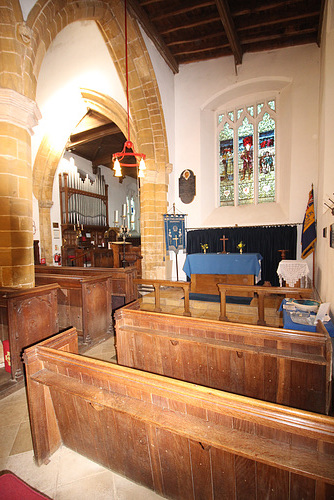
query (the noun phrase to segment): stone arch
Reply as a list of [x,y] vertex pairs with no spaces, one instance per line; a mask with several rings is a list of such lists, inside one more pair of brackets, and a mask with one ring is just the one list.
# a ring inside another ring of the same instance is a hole
[[[141,184],[141,224],[143,263],[143,275],[158,278],[165,278],[165,269],[163,223],[161,215],[167,208],[167,186],[166,165],[168,165],[168,154],[166,132],[160,95],[153,68],[138,26],[128,12],[128,68],[130,112],[137,149],[147,155],[147,169],[145,178]],[[24,72],[26,76],[25,87],[28,93],[35,98],[37,79],[43,57],[54,38],[66,25],[79,20],[91,20],[96,22],[102,34],[124,87],[126,83],[124,49],[124,5],[122,1],[109,2],[92,0],[76,0],[76,2],[64,2],[60,0],[39,0],[35,5],[28,17],[26,24],[31,34],[31,58],[25,62]],[[50,202],[46,197],[53,180],[52,174],[55,170],[63,151],[51,147],[46,136],[42,142],[35,160],[33,180],[34,184],[33,190],[39,202]]]
[[[53,182],[56,170],[64,152],[64,147],[57,148],[52,145],[49,137],[45,135],[42,140],[35,160],[33,172],[33,192],[38,202],[39,207],[40,247],[43,255],[48,263],[52,263],[52,240],[51,231],[50,210],[52,206],[52,198]],[[89,89],[81,89],[81,95],[88,108],[95,110],[102,114],[114,122],[126,136],[127,130],[127,114],[123,107],[111,97]],[[74,115],[70,121],[67,133],[65,131],[65,136],[69,136],[72,131],[72,124],[77,122],[83,117],[80,115]],[[130,121],[131,136],[133,141],[136,145],[135,131],[132,122]]]

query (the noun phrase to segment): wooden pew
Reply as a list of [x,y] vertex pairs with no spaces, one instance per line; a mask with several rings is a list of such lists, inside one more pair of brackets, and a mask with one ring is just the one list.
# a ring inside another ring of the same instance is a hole
[[48,462],[55,451],[63,445],[148,488],[167,498],[179,500],[265,498],[290,500],[304,498],[322,500],[334,497],[334,418],[243,397],[77,355],[77,336],[75,330],[71,329],[26,350],[24,356],[27,378],[27,390],[35,460],[38,465]]
[[137,271],[133,266],[125,268],[105,268],[61,266],[46,266],[40,265],[35,267],[35,275],[48,273],[75,276],[88,277],[100,275],[103,275],[108,277],[110,292],[112,296],[112,310],[129,303],[138,298],[137,288],[134,284],[134,280],[137,276]]
[[257,324],[260,325],[265,326],[266,322],[264,318],[265,306],[265,296],[280,295],[284,297],[297,298],[299,299],[304,298],[309,298],[313,296],[313,290],[310,288],[300,288],[278,287],[253,286],[245,285],[231,285],[218,283],[217,286],[220,297],[220,321],[228,321],[226,310],[226,295],[238,295],[238,292],[245,292],[249,295],[256,295],[258,298],[258,319]]
[[135,285],[146,285],[153,286],[154,290],[155,306],[155,312],[161,312],[160,296],[160,292],[162,287],[169,287],[182,288],[184,295],[184,303],[183,303],[185,316],[191,316],[189,302],[190,282],[178,281],[162,280],[140,279],[135,279],[134,282]]
[[316,333],[287,330],[278,328],[219,321],[197,318],[190,318],[140,310],[140,305],[137,301],[118,310],[115,315],[117,360],[119,364],[242,395],[311,411],[327,414],[331,403],[332,359],[332,346],[330,338],[322,323],[318,322]]
[[[297,298],[308,298],[312,297],[313,293],[312,289],[308,288],[269,287],[259,286],[221,284],[216,284],[220,297],[220,314],[219,319],[222,321],[228,321],[226,309],[226,300],[227,292],[233,296],[243,296],[252,297],[257,296],[258,320],[256,324],[266,326],[265,315],[265,297],[280,295],[284,297]],[[189,296],[191,282],[143,279],[135,279],[134,283],[138,285],[150,285],[154,287],[155,311],[161,313],[160,298],[160,289],[164,287],[179,287],[183,288],[184,294],[184,315],[191,316],[189,304],[190,294]]]
[[27,289],[0,288],[0,316],[1,340],[9,340],[11,367],[11,380],[19,381],[23,379],[23,367],[21,358],[23,349],[59,331],[57,310],[57,294],[59,287],[57,284],[51,284]]
[[70,276],[52,273],[48,274],[39,273],[35,275],[35,282],[38,286],[53,283],[59,284],[58,299],[58,308],[59,328],[63,329],[73,326],[77,329],[78,335],[82,337],[82,343],[91,345],[106,337],[112,330],[111,302],[108,277],[104,275],[93,275],[89,277],[75,276]]

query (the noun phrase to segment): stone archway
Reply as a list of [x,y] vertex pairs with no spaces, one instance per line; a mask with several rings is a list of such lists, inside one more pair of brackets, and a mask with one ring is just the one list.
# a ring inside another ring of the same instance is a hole
[[[163,223],[161,215],[167,209],[167,195],[166,166],[168,162],[168,155],[166,133],[160,95],[153,68],[137,23],[128,15],[128,30],[130,42],[128,46],[129,62],[129,84],[130,110],[137,143],[136,147],[147,156],[147,174],[141,188],[141,222],[143,261],[143,275],[155,278],[165,278]],[[78,20],[91,20],[97,23],[122,82],[125,88],[124,27],[124,3],[120,0],[115,0],[111,3],[103,0],[77,0],[73,2],[65,2],[61,0],[38,0],[24,23],[20,9],[12,7],[7,16],[13,30],[6,30],[6,37],[11,36],[17,60],[22,62],[6,66],[1,76],[1,85],[26,98],[30,104],[35,102],[37,80],[41,64],[48,48],[58,33],[67,25]],[[49,176],[63,152],[48,146],[48,142],[45,137],[35,161],[33,179],[33,190],[37,195],[44,215],[51,200],[41,193],[49,191],[52,180]],[[29,252],[31,263],[27,262],[24,276],[20,273],[11,272],[12,261],[9,257],[9,280],[2,280],[3,286],[27,286],[34,282],[33,271],[33,255],[30,247]],[[26,232],[28,241],[32,243],[32,217],[30,213],[29,218],[31,225]],[[17,157],[17,149],[14,143],[10,145],[12,157]],[[26,140],[28,152],[31,145],[29,136]],[[11,175],[19,175],[19,171],[12,170]]]
[[[166,211],[167,201],[166,166],[168,162],[167,142],[161,100],[155,76],[144,42],[137,24],[128,14],[129,25],[128,29],[131,39],[128,48],[130,114],[131,114],[136,147],[147,156],[147,172],[141,186],[141,223],[143,266],[143,275],[152,277],[165,278],[165,258],[162,214]],[[121,80],[125,87],[124,34],[124,6],[122,1],[114,1],[112,5],[102,2],[97,3],[92,1],[78,1],[70,6],[61,3],[62,7],[58,10],[60,3],[55,0],[47,2],[48,10],[42,9],[47,23],[54,24],[53,15],[60,17],[64,22],[57,25],[63,27],[71,20],[90,19],[96,22],[103,36]],[[44,187],[49,187],[50,181],[46,175],[41,176],[35,175],[35,169],[40,159],[47,158],[50,163],[51,172],[55,170],[57,160],[62,152],[45,151],[47,144],[43,143],[43,154],[36,159],[34,169],[34,181],[42,180],[43,188],[34,185],[34,192],[45,192]],[[45,32],[39,28],[37,15],[31,26],[36,28],[40,35],[40,43],[36,53],[41,53],[41,43],[46,49],[50,38],[45,39]],[[121,118],[118,125],[125,131]],[[53,37],[61,30],[54,28]],[[109,113],[113,108],[108,106]],[[96,100],[96,105],[102,104]],[[33,21],[28,18],[28,22]]]
[[[57,148],[51,142],[49,136],[45,135],[42,140],[35,160],[33,172],[33,193],[38,201],[39,211],[40,247],[42,255],[46,258],[47,264],[52,264],[52,238],[51,229],[50,210],[52,206],[52,194],[54,177],[59,163],[63,155],[65,144]],[[127,114],[123,107],[111,97],[89,89],[81,89],[81,96],[86,105],[87,109],[95,110],[113,121],[122,131],[125,135],[127,132]],[[78,123],[83,116],[74,114],[64,126],[67,125],[66,138],[72,133],[72,124]],[[135,145],[136,141],[135,131],[132,122],[130,121],[131,136]]]

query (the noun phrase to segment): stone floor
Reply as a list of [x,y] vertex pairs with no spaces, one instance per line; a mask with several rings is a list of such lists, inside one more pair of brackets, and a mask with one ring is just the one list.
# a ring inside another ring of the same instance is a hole
[[[157,500],[162,498],[150,490],[134,483],[63,446],[52,455],[49,464],[38,467],[34,463],[25,387],[0,400],[0,471],[9,470],[31,486],[54,500],[105,500]],[[116,361],[116,355],[114,345],[113,337],[85,352],[85,355],[111,362]]]

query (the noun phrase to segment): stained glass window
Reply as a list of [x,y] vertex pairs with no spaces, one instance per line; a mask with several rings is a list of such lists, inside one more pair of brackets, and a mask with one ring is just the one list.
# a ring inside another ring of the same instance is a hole
[[269,202],[275,202],[276,190],[276,109],[277,104],[275,98],[255,103],[250,103],[244,107],[240,107],[218,116],[223,117],[218,126],[219,148],[219,193],[221,206],[229,206]]
[[234,205],[234,134],[233,127],[232,129],[226,121],[223,127],[219,134],[219,165],[220,187],[220,205]]
[[258,124],[258,180],[258,203],[265,202],[275,201],[275,121],[270,117],[269,113],[264,113],[262,119]]
[[244,118],[242,124],[238,130],[238,204],[240,205],[254,203],[254,177],[253,160],[254,128],[253,124],[249,123],[248,118]]

